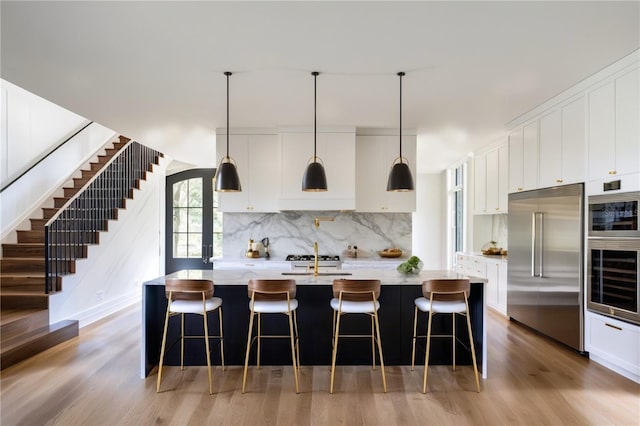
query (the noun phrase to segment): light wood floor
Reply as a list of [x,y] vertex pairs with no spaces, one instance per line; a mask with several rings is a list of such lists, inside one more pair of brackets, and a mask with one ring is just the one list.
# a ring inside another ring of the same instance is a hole
[[371,371],[370,367],[339,367],[336,373],[336,393],[328,395],[329,372],[327,367],[302,366],[300,380],[301,394],[295,395],[291,367],[266,367],[250,371],[247,394],[241,394],[242,369],[234,366],[223,372],[218,368],[214,371],[214,396],[208,395],[206,368],[191,367],[182,372],[176,367],[167,367],[162,394],[155,393],[155,373],[145,380],[139,379],[140,313],[139,309],[130,309],[81,330],[79,337],[1,372],[1,425],[119,425],[158,424],[291,425],[494,424],[605,424],[636,425],[640,423],[640,386],[608,370],[493,313],[488,318],[489,378],[482,381],[482,393],[476,393],[471,369],[465,365],[453,373],[448,366],[430,367],[429,394],[420,394],[422,367],[411,373],[410,367],[387,367],[388,394],[383,393],[379,370]]

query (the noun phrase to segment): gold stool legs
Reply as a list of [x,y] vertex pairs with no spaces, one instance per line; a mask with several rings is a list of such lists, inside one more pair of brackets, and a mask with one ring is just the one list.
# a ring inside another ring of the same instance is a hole
[[477,392],[480,393],[480,386],[477,365],[475,350],[474,342],[472,333],[469,312],[468,300],[465,295],[466,313],[466,318],[469,336],[473,363],[475,378],[477,388]]
[[169,317],[170,317],[169,305],[168,304],[165,318],[165,322],[163,336],[159,365],[158,372],[157,389],[157,393],[159,393],[160,389],[162,374],[162,370],[165,352],[167,334]]
[[332,358],[331,374],[330,385],[330,394],[332,394],[334,385],[335,369],[336,360],[339,337],[339,330],[341,313],[340,310],[336,313],[334,310],[335,324],[334,328],[335,332],[334,339],[334,344]]
[[423,381],[423,387],[422,394],[426,393],[427,385],[428,365],[430,349],[431,335],[432,316],[433,316],[432,310],[430,308],[428,320],[427,335],[427,344],[425,356],[425,363]]
[[[213,394],[213,387],[211,367],[210,354],[209,342],[208,323],[207,319],[208,319],[207,313],[205,307],[203,314],[203,318],[205,337],[205,347],[208,373],[209,389],[209,394]],[[206,303],[203,299],[203,305]],[[184,340],[184,335],[183,338]]]
[[[250,318],[248,334],[244,369],[243,378],[242,393],[245,393],[247,373],[248,369],[248,364],[252,338],[253,321],[254,315],[253,308],[250,313]],[[252,301],[253,303],[253,298]]]
[[381,341],[379,323],[377,312],[378,311],[374,311],[375,324],[377,335],[377,340],[379,353],[381,370],[383,383],[384,392],[386,393],[387,391],[386,377],[385,373],[383,357],[381,343]]
[[298,370],[297,358],[294,334],[293,318],[293,314],[294,313],[290,312],[286,315],[288,316],[290,332],[291,351],[292,355],[293,368],[296,393],[297,394],[299,393]]
[[224,349],[223,327],[222,316],[222,306],[221,306],[217,309],[219,309],[219,321],[220,343],[221,365],[222,372],[223,371],[225,371]]
[[417,328],[418,310],[417,305],[414,309],[414,318],[413,337],[412,354],[411,371],[413,371],[414,370],[415,362],[416,342],[417,336]]

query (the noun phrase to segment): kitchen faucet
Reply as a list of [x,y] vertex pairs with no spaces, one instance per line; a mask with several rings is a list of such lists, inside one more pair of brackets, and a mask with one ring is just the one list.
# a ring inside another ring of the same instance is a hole
[[[318,270],[318,261],[319,253],[318,244],[316,240],[314,243],[314,274],[312,274],[316,277],[319,275]],[[321,220],[322,221],[335,221],[335,217],[316,217],[314,220],[314,224],[316,229],[319,228]]]

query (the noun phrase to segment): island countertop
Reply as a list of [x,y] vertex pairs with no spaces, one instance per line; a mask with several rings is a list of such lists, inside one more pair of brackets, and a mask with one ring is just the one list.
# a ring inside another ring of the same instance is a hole
[[298,285],[331,285],[334,279],[344,278],[349,279],[379,279],[383,285],[418,285],[429,279],[449,279],[470,278],[473,283],[487,283],[485,278],[469,277],[449,270],[423,270],[416,274],[403,274],[394,269],[368,268],[329,270],[321,268],[319,276],[313,276],[313,273],[293,271],[289,270],[253,269],[242,269],[183,270],[145,282],[144,285],[164,285],[167,278],[211,279],[217,285],[246,285],[249,279],[295,279]]

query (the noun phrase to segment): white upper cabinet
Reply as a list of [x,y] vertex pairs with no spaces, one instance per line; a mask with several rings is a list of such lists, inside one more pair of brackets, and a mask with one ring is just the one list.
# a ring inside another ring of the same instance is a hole
[[537,188],[538,175],[539,153],[538,148],[539,144],[538,139],[539,132],[538,121],[534,122],[524,126],[523,131],[523,162],[522,173],[523,189],[528,190]]
[[540,160],[539,169],[539,179],[538,186],[543,187],[551,187],[562,183],[562,115],[560,110],[556,110],[540,118],[539,127],[539,156]]
[[313,155],[314,139],[313,130],[284,130],[280,132],[280,149],[281,179],[280,184],[281,192],[278,204],[280,210],[355,210],[355,128],[333,131],[318,131],[317,136],[317,155],[324,165],[327,181],[328,190],[324,192],[302,192],[302,181],[303,175],[309,161]]
[[586,126],[585,97],[583,96],[561,108],[562,118],[562,131],[561,174],[560,178],[563,184],[569,184],[573,183],[584,182],[586,173]]
[[589,123],[588,127],[589,153],[589,179],[594,180],[640,172],[640,104],[638,80],[640,77],[636,68],[589,93]]
[[508,153],[509,145],[505,141],[500,145],[483,154],[478,154],[474,159],[474,214],[489,214],[506,213],[508,206],[508,176],[509,160]]
[[523,150],[523,128],[518,128],[518,129],[510,133],[508,137],[508,161],[509,175],[508,192],[510,193],[524,190],[523,176],[523,163],[524,159]]
[[[363,212],[413,212],[416,208],[416,191],[402,192],[390,192],[386,191],[388,177],[393,161],[399,154],[398,135],[390,131],[378,130],[373,131],[366,131],[362,134],[358,133],[356,137],[356,211]],[[407,159],[415,181],[416,165],[416,135],[403,133],[402,142],[402,155]]]
[[[274,134],[230,134],[229,139],[229,149],[230,157],[235,161],[242,187],[242,192],[219,192],[220,209],[224,212],[278,212],[278,201],[280,190],[280,163],[279,158],[278,135]],[[218,164],[220,160],[226,153],[226,134],[219,131],[216,144]]]
[[508,139],[509,151],[508,192],[518,192],[537,188],[538,180],[538,120],[537,120],[511,132]]
[[486,154],[481,154],[474,157],[474,167],[473,171],[474,179],[474,214],[487,214],[487,208],[486,200],[487,194],[487,177]]

